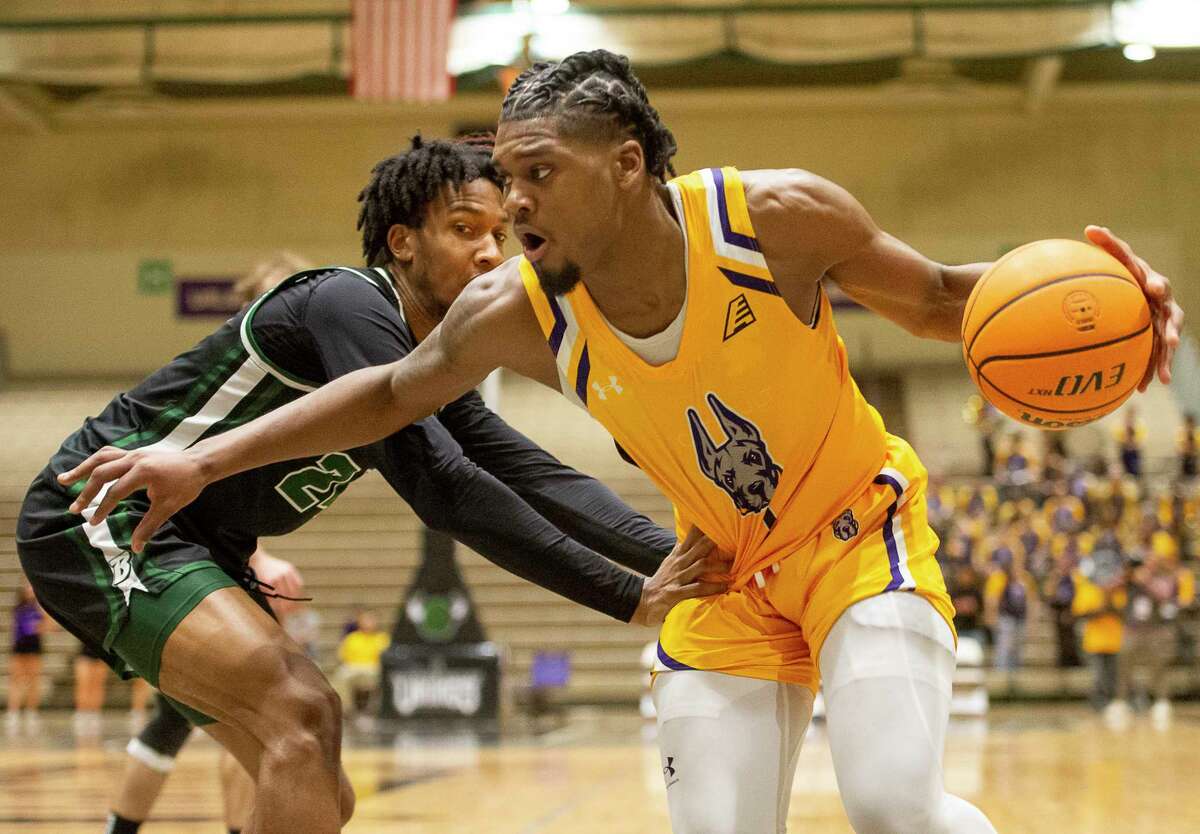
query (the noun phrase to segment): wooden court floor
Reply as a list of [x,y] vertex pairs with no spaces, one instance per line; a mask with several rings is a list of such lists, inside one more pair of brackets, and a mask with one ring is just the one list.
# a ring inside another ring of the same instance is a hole
[[[526,726],[487,740],[466,732],[436,736],[350,732],[345,760],[359,797],[357,816],[345,830],[352,833],[403,832],[414,834],[552,834],[649,834],[669,831],[659,759],[640,719],[628,713],[585,712],[554,728],[536,733]],[[1122,732],[1112,732],[1083,707],[997,708],[986,723],[955,723],[948,746],[946,777],[949,788],[984,808],[1002,834],[1186,834],[1200,831],[1200,705],[1181,705],[1169,729],[1156,731],[1144,718]],[[0,739],[0,832],[100,834],[107,795],[123,763],[125,716],[112,714],[99,741],[76,741],[64,717],[46,716],[41,732]],[[215,834],[220,831],[215,746],[199,737],[186,747],[145,834]],[[849,829],[837,797],[827,744],[818,726],[806,741],[794,787],[789,828],[795,834],[848,834]]]

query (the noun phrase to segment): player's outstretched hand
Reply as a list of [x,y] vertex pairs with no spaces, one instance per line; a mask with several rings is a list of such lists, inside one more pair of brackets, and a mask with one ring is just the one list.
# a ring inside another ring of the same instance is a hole
[[684,599],[717,594],[726,591],[729,585],[727,573],[732,563],[732,556],[721,552],[702,532],[693,527],[664,560],[654,575],[645,580],[640,603],[631,620],[632,623],[649,626],[659,626],[673,606]]
[[1128,243],[1116,236],[1106,227],[1090,225],[1084,231],[1090,242],[1117,258],[1132,274],[1142,287],[1150,306],[1154,331],[1154,345],[1147,370],[1137,389],[1143,393],[1156,375],[1165,385],[1171,381],[1171,365],[1175,351],[1179,344],[1184,316],[1182,308],[1174,301],[1169,280],[1149,266],[1146,261],[1134,253]]
[[198,462],[185,452],[153,452],[138,450],[129,451],[105,446],[73,469],[58,476],[59,483],[67,487],[87,477],[87,482],[70,507],[71,512],[83,514],[89,523],[95,525],[103,522],[120,501],[137,491],[146,490],[151,507],[131,535],[131,550],[139,554],[153,533],[175,513],[195,499],[207,484]]

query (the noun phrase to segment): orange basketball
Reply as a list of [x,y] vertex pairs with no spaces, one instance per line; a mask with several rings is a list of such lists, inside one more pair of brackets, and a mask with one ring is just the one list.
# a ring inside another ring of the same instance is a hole
[[1121,262],[1095,246],[1078,241],[1053,239],[1029,243],[1002,256],[979,280],[968,299],[962,324],[964,356],[972,378],[986,399],[1005,414],[1025,424],[1044,429],[1063,429],[1090,423],[1119,407],[1135,390],[1147,369],[1153,343],[1150,309],[1141,287]]

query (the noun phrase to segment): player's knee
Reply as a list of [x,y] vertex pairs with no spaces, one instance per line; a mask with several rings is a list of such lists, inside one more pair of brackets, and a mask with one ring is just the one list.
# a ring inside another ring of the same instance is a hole
[[757,831],[760,823],[749,819],[745,803],[738,804],[738,796],[740,792],[734,784],[736,776],[725,784],[709,779],[696,780],[681,780],[676,784],[668,784],[668,794],[672,831],[676,834],[738,834],[752,829]]
[[671,818],[673,834],[739,834],[739,825],[732,815],[714,807],[714,803],[706,802],[697,803],[693,802],[672,810]]
[[850,790],[843,790],[843,802],[852,827],[857,834],[932,834],[938,830],[934,824],[936,807],[934,803],[925,798],[926,792],[899,789],[895,783],[887,780],[861,780]]
[[336,762],[340,746],[341,724],[341,700],[327,682],[322,679],[318,681],[292,681],[282,687],[278,697],[270,701],[283,724],[281,742],[282,752],[286,755],[306,756],[319,755],[323,760]]

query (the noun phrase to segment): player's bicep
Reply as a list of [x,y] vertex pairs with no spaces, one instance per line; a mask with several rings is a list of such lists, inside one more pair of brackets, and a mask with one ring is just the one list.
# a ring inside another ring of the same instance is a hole
[[827,274],[850,298],[868,308],[905,325],[936,302],[942,285],[940,265],[930,260],[902,241],[877,228],[873,235],[858,248],[830,267]]
[[824,278],[834,281],[851,299],[907,327],[915,326],[929,306],[935,302],[941,286],[941,266],[881,229],[861,203],[838,184],[800,169],[764,172],[751,172],[747,175],[753,222],[772,272],[786,294],[788,283],[808,284]]

